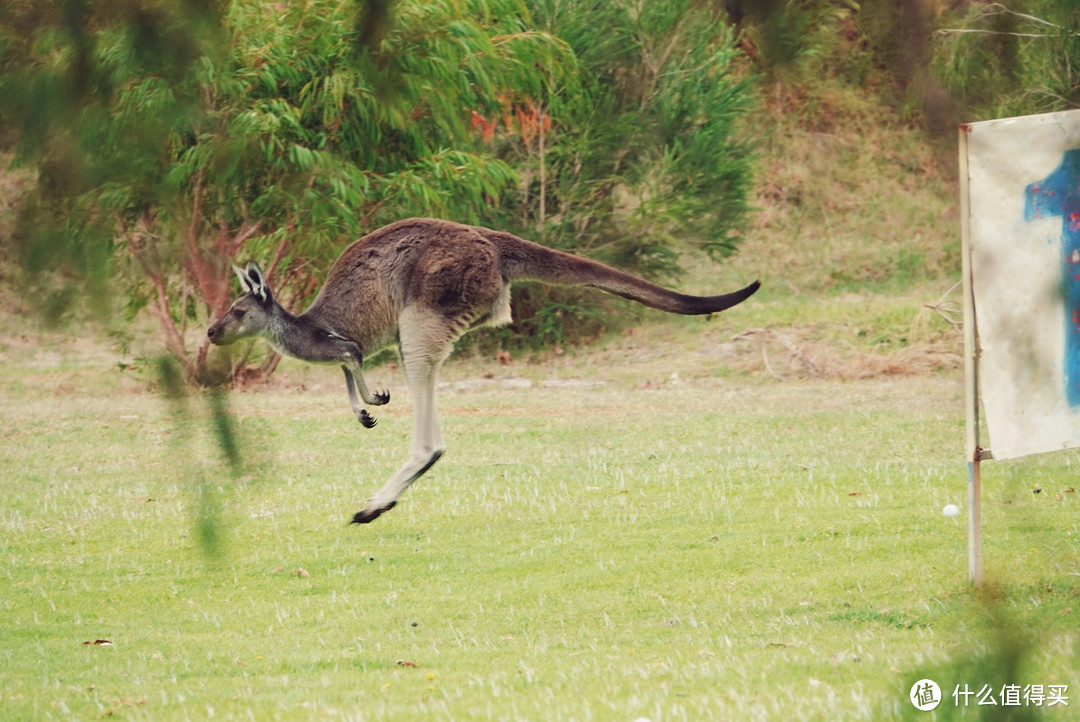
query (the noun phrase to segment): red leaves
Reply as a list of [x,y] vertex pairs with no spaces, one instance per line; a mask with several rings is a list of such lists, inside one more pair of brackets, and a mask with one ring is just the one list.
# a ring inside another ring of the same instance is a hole
[[[504,106],[501,119],[508,135],[518,134],[526,146],[531,146],[534,139],[547,133],[551,128],[551,118],[544,108],[530,98],[526,98],[522,101],[515,103],[505,96],[498,96]],[[488,119],[475,110],[471,111],[470,126],[479,133],[483,142],[492,145],[499,118]]]

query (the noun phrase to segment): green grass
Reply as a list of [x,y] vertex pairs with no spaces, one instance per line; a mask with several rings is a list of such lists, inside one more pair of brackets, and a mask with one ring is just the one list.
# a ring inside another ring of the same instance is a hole
[[[667,362],[680,376],[665,374],[641,337],[666,336],[685,352],[692,341],[677,327],[647,330],[587,355],[501,369],[470,360],[449,365],[441,401],[448,453],[393,511],[368,527],[347,527],[347,519],[405,456],[410,419],[407,395],[397,371],[375,368],[370,382],[394,393],[374,431],[358,427],[334,370],[288,367],[273,390],[230,396],[243,461],[233,472],[216,443],[208,399],[195,397],[178,404],[141,390],[146,381],[63,352],[36,366],[29,351],[7,346],[0,371],[3,503],[0,507],[0,716],[9,719],[500,719],[650,720],[889,719],[912,713],[906,691],[917,678],[936,675],[943,688],[976,680],[1003,649],[1003,628],[1028,641],[1013,683],[1071,684],[1073,710],[1080,701],[1078,618],[1080,556],[1074,452],[985,466],[985,554],[991,601],[973,594],[966,580],[965,523],[941,516],[944,503],[964,503],[962,384],[958,372],[854,380],[774,379],[764,372],[701,374],[691,351]],[[569,389],[544,384],[575,376],[606,383]],[[506,371],[531,382],[529,388],[509,388],[498,379]]]
[[[373,431],[352,421],[338,371],[285,364],[269,389],[229,396],[242,461],[233,468],[219,446],[208,398],[175,403],[154,394],[150,371],[120,371],[115,363],[160,349],[153,327],[137,328],[128,358],[74,338],[33,334],[21,314],[0,319],[0,719],[228,719],[769,720],[996,719],[984,708],[952,709],[954,685],[1068,684],[1071,707],[1020,711],[1073,720],[1080,702],[1080,542],[1075,451],[983,466],[986,592],[975,594],[967,582],[965,523],[941,515],[944,503],[965,504],[959,332],[921,304],[938,301],[959,275],[953,149],[943,156],[899,111],[826,71],[764,89],[752,132],[763,139],[754,214],[738,256],[721,265],[689,257],[680,290],[715,294],[760,277],[765,286],[752,301],[710,320],[651,316],[590,348],[528,353],[507,368],[491,364],[468,342],[447,369],[441,403],[448,454],[391,512],[367,528],[345,522],[406,456],[411,408],[399,371],[372,369],[369,384],[394,393]],[[916,713],[906,700],[913,681],[936,678],[947,700],[933,715]],[[574,388],[544,385],[554,378],[604,383]],[[506,374],[529,381],[527,389],[504,385]]]

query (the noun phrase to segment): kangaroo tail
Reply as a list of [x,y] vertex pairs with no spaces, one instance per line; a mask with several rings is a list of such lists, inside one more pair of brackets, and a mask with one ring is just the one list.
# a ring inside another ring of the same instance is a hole
[[713,296],[696,296],[679,293],[628,274],[596,261],[576,256],[542,246],[503,232],[485,230],[485,235],[499,247],[503,276],[508,282],[516,280],[531,280],[560,285],[579,285],[591,287],[667,312],[689,315],[707,314],[725,310],[747,299],[758,290],[760,284],[757,280],[742,289],[731,293]]

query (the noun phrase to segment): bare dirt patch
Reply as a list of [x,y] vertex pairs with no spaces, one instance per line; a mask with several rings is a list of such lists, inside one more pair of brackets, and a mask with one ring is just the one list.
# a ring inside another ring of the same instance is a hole
[[962,367],[962,357],[950,343],[936,342],[919,343],[894,350],[880,351],[815,340],[800,332],[798,327],[782,328],[753,328],[737,334],[726,342],[715,345],[710,354],[744,370],[761,370],[778,379],[865,379],[881,376],[908,376],[942,372]]

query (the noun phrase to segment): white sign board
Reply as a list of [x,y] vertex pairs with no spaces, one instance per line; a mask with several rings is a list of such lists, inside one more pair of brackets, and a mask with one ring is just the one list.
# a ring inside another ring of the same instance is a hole
[[996,460],[1080,446],[1080,111],[1065,112],[973,123],[962,127],[960,152],[966,155],[967,178],[961,178],[962,192],[967,194],[969,261],[980,352],[978,364],[979,392],[985,412],[991,452]]

